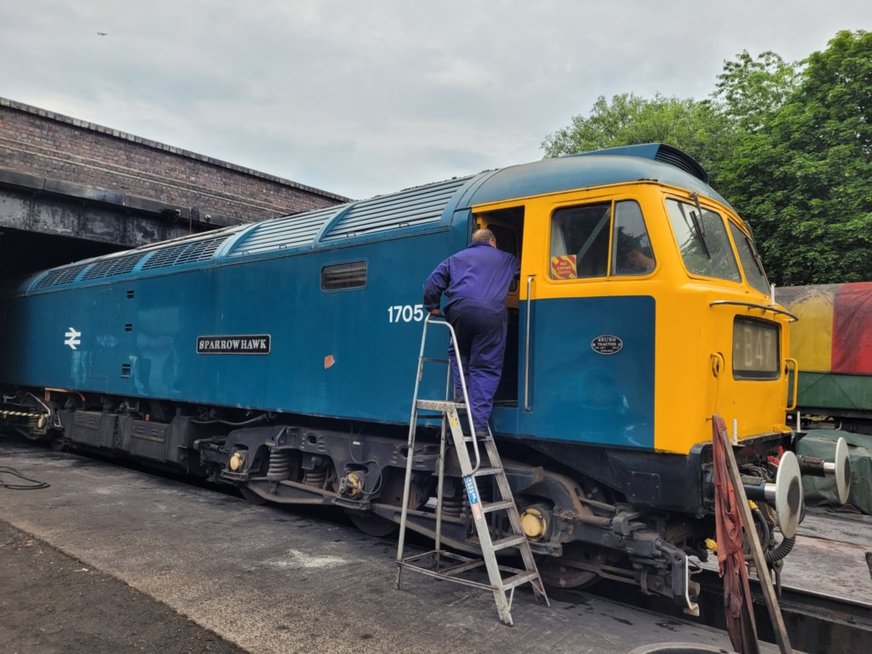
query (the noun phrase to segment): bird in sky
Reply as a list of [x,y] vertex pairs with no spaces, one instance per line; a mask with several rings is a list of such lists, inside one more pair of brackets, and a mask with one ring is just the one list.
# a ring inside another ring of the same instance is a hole
[[107,36],[108,33],[104,32],[97,32],[97,35],[100,36]]

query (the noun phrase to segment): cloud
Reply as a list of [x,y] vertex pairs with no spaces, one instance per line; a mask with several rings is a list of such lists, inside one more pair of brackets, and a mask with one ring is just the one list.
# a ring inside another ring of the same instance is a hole
[[866,1],[846,0],[821,10],[812,0],[756,2],[744,0],[709,7],[685,0],[662,3],[625,0],[609,3],[583,3],[561,0],[532,3],[491,0],[409,3],[398,0],[302,0],[291,3],[275,0],[247,4],[224,0],[159,0],[148,3],[120,3],[107,0],[34,0],[7,4],[0,28],[0,95],[358,198],[541,157],[539,145],[547,134],[567,124],[572,115],[588,112],[597,96],[628,92],[702,98],[711,92],[724,62],[745,48],[754,54],[771,49],[793,60],[822,48],[838,29],[868,29],[872,12]]

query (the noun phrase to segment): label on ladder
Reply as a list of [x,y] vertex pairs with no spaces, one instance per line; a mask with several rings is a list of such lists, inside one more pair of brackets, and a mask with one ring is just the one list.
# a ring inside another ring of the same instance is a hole
[[476,520],[480,519],[482,515],[481,505],[478,496],[474,480],[470,475],[464,478],[464,481],[468,498],[473,515]]

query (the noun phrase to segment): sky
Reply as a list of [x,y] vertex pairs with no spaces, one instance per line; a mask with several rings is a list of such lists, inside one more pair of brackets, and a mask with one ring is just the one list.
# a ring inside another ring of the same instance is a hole
[[525,2],[482,0],[416,2],[412,0],[150,0],[138,3],[115,0],[0,0],[0,96],[165,143],[353,198],[362,198],[488,169],[541,159],[541,141],[579,114],[588,115],[597,97],[626,93],[702,99],[711,94],[725,62],[744,50],[754,55],[770,50],[793,62],[821,49],[840,29],[872,31],[871,0],[735,0],[715,3],[702,0],[549,0]]

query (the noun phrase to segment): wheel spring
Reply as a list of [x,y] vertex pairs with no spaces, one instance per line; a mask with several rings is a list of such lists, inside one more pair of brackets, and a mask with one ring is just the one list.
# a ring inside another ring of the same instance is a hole
[[267,480],[273,482],[289,479],[290,474],[290,451],[286,450],[278,450],[274,449],[270,451],[269,466],[267,476]]
[[323,488],[326,481],[327,472],[323,468],[321,469],[317,469],[305,472],[303,483],[314,487]]
[[442,507],[443,514],[453,517],[459,517],[463,507],[463,502],[462,498],[443,498]]

